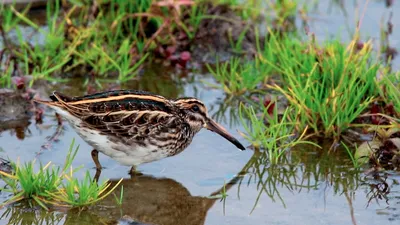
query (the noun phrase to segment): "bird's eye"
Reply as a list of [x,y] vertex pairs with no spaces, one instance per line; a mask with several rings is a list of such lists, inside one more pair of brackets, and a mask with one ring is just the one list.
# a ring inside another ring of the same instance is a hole
[[194,112],[198,112],[200,110],[198,106],[197,105],[193,105],[191,108]]

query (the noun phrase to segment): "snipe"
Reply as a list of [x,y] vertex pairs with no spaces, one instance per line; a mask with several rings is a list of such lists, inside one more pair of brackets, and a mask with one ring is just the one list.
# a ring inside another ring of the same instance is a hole
[[118,90],[77,97],[71,97],[55,92],[50,97],[52,101],[35,100],[49,106],[66,119],[82,138],[93,147],[92,156],[98,170],[102,168],[98,160],[98,151],[127,166],[132,166],[131,172],[135,171],[135,166],[175,155],[181,152],[191,143],[193,138],[202,128],[206,128],[223,136],[241,150],[245,150],[244,146],[221,126],[209,117],[205,105],[199,100],[195,98],[181,98],[170,100],[161,96],[142,91],[126,90]]

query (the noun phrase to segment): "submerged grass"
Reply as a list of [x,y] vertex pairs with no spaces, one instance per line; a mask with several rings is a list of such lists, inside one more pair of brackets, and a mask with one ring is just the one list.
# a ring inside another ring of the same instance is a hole
[[71,207],[82,207],[91,205],[96,203],[108,195],[118,186],[121,181],[116,184],[113,188],[109,189],[110,184],[105,181],[100,185],[95,181],[92,180],[88,172],[83,180],[79,181],[73,176],[80,168],[72,169],[71,166],[79,147],[74,148],[74,140],[70,146],[63,168],[51,165],[51,161],[44,166],[40,165],[39,170],[35,170],[35,160],[28,162],[23,165],[19,165],[19,163],[12,163],[12,167],[14,172],[10,174],[0,171],[2,178],[6,183],[8,187],[1,190],[10,192],[15,195],[1,205],[5,205],[25,200],[32,200],[42,207],[48,210],[48,205]]

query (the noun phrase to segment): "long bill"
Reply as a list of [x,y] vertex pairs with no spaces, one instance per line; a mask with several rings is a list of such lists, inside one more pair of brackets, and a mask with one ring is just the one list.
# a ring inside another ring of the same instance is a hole
[[245,147],[235,138],[230,134],[228,132],[226,129],[211,119],[208,119],[207,123],[205,124],[205,128],[207,128],[209,130],[217,133],[229,141],[237,147],[242,150],[245,150]]

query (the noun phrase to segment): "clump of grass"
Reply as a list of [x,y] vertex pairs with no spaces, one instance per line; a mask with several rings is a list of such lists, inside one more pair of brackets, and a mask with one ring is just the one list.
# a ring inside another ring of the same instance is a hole
[[17,36],[17,43],[18,45],[13,48],[13,53],[19,60],[24,71],[24,75],[30,74],[33,78],[32,81],[39,79],[47,79],[52,80],[50,75],[61,71],[63,67],[68,63],[71,58],[72,52],[65,43],[64,30],[66,25],[66,21],[58,21],[58,16],[60,13],[60,2],[55,0],[54,7],[52,3],[47,4],[47,19],[48,29],[46,30],[33,22],[24,14],[20,13],[11,6],[11,10],[15,14],[17,18],[30,26],[40,33],[43,37],[44,43],[41,45],[38,40],[32,40],[37,44],[31,45],[31,41],[26,38],[18,26],[15,29]]
[[129,54],[131,47],[127,38],[122,43],[118,50],[114,52],[110,49],[103,47],[98,46],[97,43],[92,44],[92,49],[86,53],[82,52],[82,53],[75,52],[82,60],[83,65],[91,65],[93,73],[100,75],[106,75],[115,72],[118,74],[118,80],[121,82],[125,82],[137,75],[139,67],[142,65],[148,56],[148,54],[146,54],[134,64],[132,66],[132,61],[134,61],[133,55]]
[[282,86],[272,85],[270,87],[281,92],[295,109],[296,113],[291,118],[299,122],[297,129],[302,130],[309,126],[315,134],[338,138],[342,132],[350,127],[353,121],[364,112],[377,95],[376,90],[375,77],[381,65],[377,62],[372,62],[370,43],[360,50],[355,49],[356,42],[354,40],[347,48],[338,41],[327,42],[322,49],[316,45],[314,41],[307,43],[303,43],[286,39],[278,41],[273,35],[267,48],[274,49],[277,60],[279,62],[277,66],[271,63],[281,75],[283,82]]
[[56,191],[58,187],[62,184],[63,179],[62,177],[68,167],[70,167],[75,156],[78,150],[78,146],[74,151],[74,141],[73,141],[68,152],[65,163],[64,168],[60,170],[60,167],[51,166],[51,161],[44,166],[40,165],[39,171],[35,171],[35,160],[28,162],[21,166],[19,162],[15,163],[11,163],[14,173],[10,174],[0,171],[0,174],[4,176],[3,178],[9,187],[9,189],[3,190],[8,191],[14,194],[14,196],[3,204],[8,204],[25,199],[32,199],[38,203],[38,204],[47,209],[44,203],[49,196],[49,193]]
[[113,188],[106,192],[110,184],[106,181],[99,185],[91,179],[89,173],[87,172],[84,180],[80,181],[73,177],[74,173],[80,169],[72,169],[71,165],[77,153],[79,146],[74,149],[74,141],[72,141],[63,167],[51,165],[51,161],[44,166],[40,165],[39,169],[35,171],[35,160],[28,162],[23,165],[19,165],[19,163],[12,163],[12,167],[14,172],[10,174],[0,171],[3,179],[7,184],[8,188],[4,188],[1,190],[13,193],[15,195],[2,204],[5,205],[24,200],[32,200],[44,208],[48,210],[48,205],[79,207],[91,205],[99,201],[111,193],[119,184],[122,180],[116,184]]
[[[83,207],[94,204],[105,198],[107,196],[118,186],[120,182],[112,188],[110,190],[109,188],[111,184],[105,180],[101,184],[97,184],[97,182],[93,182],[91,176],[87,170],[85,177],[81,181],[73,177],[72,171],[69,175],[65,175],[66,182],[62,184],[62,188],[58,188],[57,190],[52,193],[49,193],[55,202],[66,203],[66,206],[77,207]],[[104,191],[109,190],[106,192]]]

